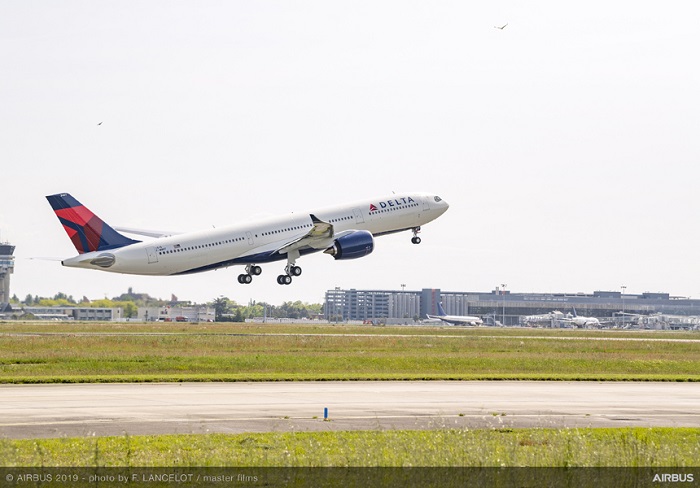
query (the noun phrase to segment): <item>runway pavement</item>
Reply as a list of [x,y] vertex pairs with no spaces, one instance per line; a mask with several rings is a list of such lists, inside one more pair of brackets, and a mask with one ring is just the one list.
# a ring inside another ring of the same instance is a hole
[[[476,381],[362,382],[191,383],[134,384],[0,385],[0,436],[8,438],[29,438],[98,435],[131,435],[177,433],[299,431],[460,428],[673,426],[700,427],[700,383]],[[324,421],[324,408],[328,408],[329,419]]]

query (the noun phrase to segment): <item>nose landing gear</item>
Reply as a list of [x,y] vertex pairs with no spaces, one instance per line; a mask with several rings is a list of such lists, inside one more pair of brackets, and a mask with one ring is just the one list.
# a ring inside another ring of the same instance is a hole
[[412,236],[411,242],[414,244],[420,244],[421,242],[421,238],[417,235],[420,231],[420,227],[416,227],[412,229],[413,233],[413,238]]

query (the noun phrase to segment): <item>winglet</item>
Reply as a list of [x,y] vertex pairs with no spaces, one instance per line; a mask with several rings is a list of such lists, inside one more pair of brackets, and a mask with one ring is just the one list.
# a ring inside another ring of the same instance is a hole
[[99,251],[118,248],[139,242],[124,236],[116,231],[86,207],[69,194],[63,193],[47,196],[47,199],[79,254],[95,251]]
[[327,222],[321,220],[313,214],[309,214],[313,224],[313,228],[309,231],[308,236],[311,237],[333,237],[334,234],[333,225]]
[[438,302],[438,312],[439,316],[445,316],[447,315],[443,308],[442,303],[443,302]]

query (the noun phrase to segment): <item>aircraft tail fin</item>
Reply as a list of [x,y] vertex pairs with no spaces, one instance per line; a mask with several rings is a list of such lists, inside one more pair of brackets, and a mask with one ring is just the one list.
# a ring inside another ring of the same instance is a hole
[[438,315],[441,316],[445,316],[447,315],[443,308],[442,303],[443,302],[438,302]]
[[575,308],[572,307],[573,312],[573,316],[576,317],[577,317],[577,314]]
[[118,248],[139,242],[122,235],[107,224],[68,193],[61,193],[46,197],[75,247],[79,254],[95,251],[99,251]]

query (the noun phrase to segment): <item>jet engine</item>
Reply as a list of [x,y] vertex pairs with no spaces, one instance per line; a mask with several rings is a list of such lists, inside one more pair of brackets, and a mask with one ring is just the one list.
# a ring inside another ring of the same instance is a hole
[[373,251],[374,242],[372,234],[368,231],[364,230],[358,230],[337,238],[331,247],[325,250],[324,252],[333,256],[336,260],[341,259],[353,259],[363,257],[369,254]]

